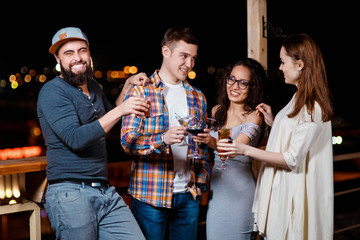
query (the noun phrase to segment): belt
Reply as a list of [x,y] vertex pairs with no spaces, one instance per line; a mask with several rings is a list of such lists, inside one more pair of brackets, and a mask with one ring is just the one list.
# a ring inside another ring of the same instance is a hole
[[110,186],[109,182],[105,181],[96,181],[92,182],[88,181],[83,181],[65,180],[50,180],[49,183],[49,185],[55,184],[64,183],[78,184],[84,186],[89,186],[95,188],[109,188]]

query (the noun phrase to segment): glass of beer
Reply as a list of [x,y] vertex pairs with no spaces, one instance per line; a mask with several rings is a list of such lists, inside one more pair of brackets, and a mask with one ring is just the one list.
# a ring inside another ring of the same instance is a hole
[[144,93],[139,96],[143,98],[147,101],[145,102],[149,105],[149,109],[148,107],[147,111],[144,112],[145,114],[144,118],[145,116],[145,118],[150,117],[151,105],[151,100],[150,96],[146,96],[145,93]]

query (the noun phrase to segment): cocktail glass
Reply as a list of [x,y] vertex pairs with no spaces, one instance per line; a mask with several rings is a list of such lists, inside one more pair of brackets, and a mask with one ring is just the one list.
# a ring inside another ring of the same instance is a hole
[[[223,128],[218,130],[218,140],[223,139],[231,139],[231,129],[229,128]],[[228,156],[220,156],[221,161],[221,167],[219,167],[216,169],[222,170],[226,170],[228,166],[226,163],[226,160],[230,157]],[[219,154],[220,153],[225,152],[225,151],[218,149]]]
[[[175,116],[178,121],[179,122],[181,126],[184,126],[187,130],[189,123],[190,125],[191,120],[195,117],[194,116],[188,115],[184,117],[182,117],[175,113]],[[184,135],[183,141],[178,145],[181,146],[189,146],[188,141],[187,143],[186,139]]]

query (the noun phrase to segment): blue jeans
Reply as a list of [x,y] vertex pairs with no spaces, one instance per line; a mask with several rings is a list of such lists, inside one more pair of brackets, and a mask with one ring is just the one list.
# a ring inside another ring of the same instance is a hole
[[147,240],[161,240],[165,239],[165,234],[167,226],[169,230],[169,240],[185,239],[188,240],[196,239],[197,233],[197,224],[199,209],[200,198],[199,195],[195,201],[190,192],[178,194],[173,194],[172,207],[171,209],[152,206],[134,199],[132,202],[132,211],[141,229]]
[[132,240],[145,239],[137,223],[130,210],[119,194],[116,192],[114,187],[106,188],[95,188],[79,184],[69,183],[58,183],[49,185],[46,194],[44,206],[56,235],[56,239],[82,239],[86,240],[99,239],[134,239]]

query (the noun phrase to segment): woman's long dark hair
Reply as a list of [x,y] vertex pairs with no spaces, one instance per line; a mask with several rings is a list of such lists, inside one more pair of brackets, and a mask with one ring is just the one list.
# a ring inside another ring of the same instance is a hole
[[233,68],[237,66],[243,66],[247,68],[250,72],[251,77],[250,81],[248,97],[245,103],[245,110],[249,112],[254,111],[257,105],[261,103],[266,101],[266,95],[265,91],[267,83],[267,78],[265,70],[259,62],[253,59],[249,58],[240,58],[235,61],[231,64],[226,67],[225,71],[220,80],[220,85],[218,101],[217,100],[218,105],[215,113],[213,117],[219,121],[220,126],[225,126],[227,119],[227,112],[230,106],[230,101],[227,95],[227,84],[226,80],[230,75]]

